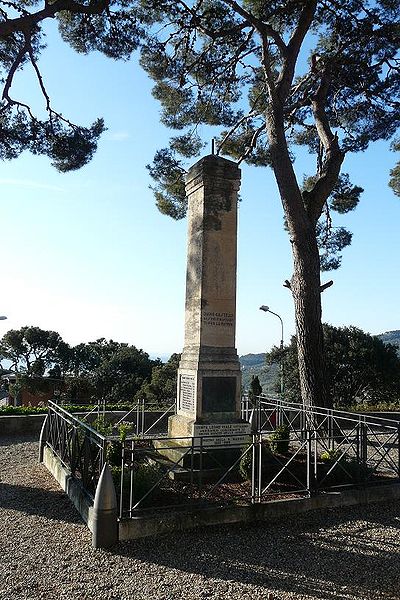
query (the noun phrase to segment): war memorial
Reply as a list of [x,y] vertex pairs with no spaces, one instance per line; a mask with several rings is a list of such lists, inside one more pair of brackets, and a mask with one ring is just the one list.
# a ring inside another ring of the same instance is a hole
[[234,162],[210,154],[203,158],[190,169],[186,178],[186,189],[188,201],[188,233],[184,347],[178,372],[177,413],[169,419],[169,438],[204,437],[204,443],[209,446],[246,444],[246,436],[250,431],[250,425],[241,419],[241,375],[239,361],[235,346],[236,312],[237,228],[237,196],[240,184],[240,170]]
[[[399,467],[400,428],[398,421],[308,406],[263,394],[256,398],[242,397],[240,365],[235,345],[236,316],[237,210],[240,170],[236,163],[212,154],[201,159],[187,172],[188,226],[184,346],[177,374],[177,398],[164,412],[152,412],[143,401],[122,415],[113,415],[113,435],[103,434],[93,428],[89,421],[68,412],[52,400],[40,437],[40,458],[67,493],[92,532],[92,542],[95,547],[109,547],[119,541],[205,525],[266,520],[315,509],[400,498]],[[130,433],[121,437],[120,423],[129,423]]]

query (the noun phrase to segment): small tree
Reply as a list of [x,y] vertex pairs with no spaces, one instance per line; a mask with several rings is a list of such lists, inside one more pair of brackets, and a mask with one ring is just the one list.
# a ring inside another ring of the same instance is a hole
[[262,387],[260,383],[259,378],[258,376],[253,375],[250,384],[249,395],[250,399],[253,399],[259,397],[262,393]]
[[173,353],[166,363],[153,367],[150,381],[146,381],[141,387],[136,396],[137,399],[144,399],[148,402],[153,402],[161,404],[172,400],[176,398],[177,388],[177,373],[181,354]]
[[25,326],[18,330],[9,330],[2,338],[0,344],[0,352],[4,358],[10,360],[12,369],[22,372],[29,376],[43,376],[46,370],[57,362],[59,357],[59,351],[64,357],[66,350],[66,346],[61,337],[57,332],[44,330],[38,327],[30,326]]

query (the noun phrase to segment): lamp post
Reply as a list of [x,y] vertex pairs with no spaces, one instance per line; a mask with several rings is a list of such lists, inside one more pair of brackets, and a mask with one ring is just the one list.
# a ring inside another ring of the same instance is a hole
[[280,352],[280,392],[283,396],[284,390],[284,367],[283,356],[284,336],[283,321],[280,315],[274,312],[266,305],[260,306],[260,310],[271,313],[272,314],[279,318],[281,325],[281,329]]

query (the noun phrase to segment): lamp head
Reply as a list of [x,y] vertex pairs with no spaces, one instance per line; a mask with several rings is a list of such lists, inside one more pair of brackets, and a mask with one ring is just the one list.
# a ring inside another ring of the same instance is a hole
[[269,307],[264,305],[262,305],[261,307],[260,305],[260,310],[265,311],[263,312],[267,312],[269,311]]

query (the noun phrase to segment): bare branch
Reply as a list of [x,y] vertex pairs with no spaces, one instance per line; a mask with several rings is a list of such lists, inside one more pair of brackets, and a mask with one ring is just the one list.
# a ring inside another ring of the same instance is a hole
[[[223,139],[218,147],[217,151],[217,155],[219,154],[223,147],[226,142],[235,131],[245,122],[249,120],[256,114],[254,111],[257,104],[259,100],[262,96],[261,92],[255,100],[252,107],[250,111],[235,123],[234,125],[228,132]],[[239,159],[243,161],[243,158]],[[262,125],[265,127],[265,124]]]
[[12,104],[12,100],[9,96],[9,92],[15,73],[19,67],[22,63],[25,55],[29,49],[26,39],[25,38],[25,42],[18,53],[16,58],[10,69],[6,79],[5,84],[3,89],[2,98]]
[[252,138],[249,145],[246,149],[242,156],[239,158],[238,163],[239,164],[249,156],[255,147],[257,143],[257,141],[262,132],[265,131],[265,123],[264,123],[258,128],[257,128],[253,134]]
[[35,71],[42,93],[45,98],[46,102],[46,109],[49,113],[51,109],[50,102],[50,98],[45,88],[42,76],[39,69],[36,61],[34,55],[30,39],[26,36],[25,38],[31,63]]
[[321,79],[319,87],[311,102],[316,127],[318,135],[325,153],[325,160],[322,161],[318,168],[319,176],[312,190],[308,192],[306,198],[307,212],[310,218],[316,223],[321,214],[323,207],[333,188],[337,181],[342,163],[344,159],[344,152],[340,150],[337,135],[332,132],[325,109],[325,105],[330,83],[330,66],[326,64],[321,74]]
[[321,293],[326,289],[332,286],[334,282],[332,281],[334,280],[331,280],[320,286],[320,291]]

